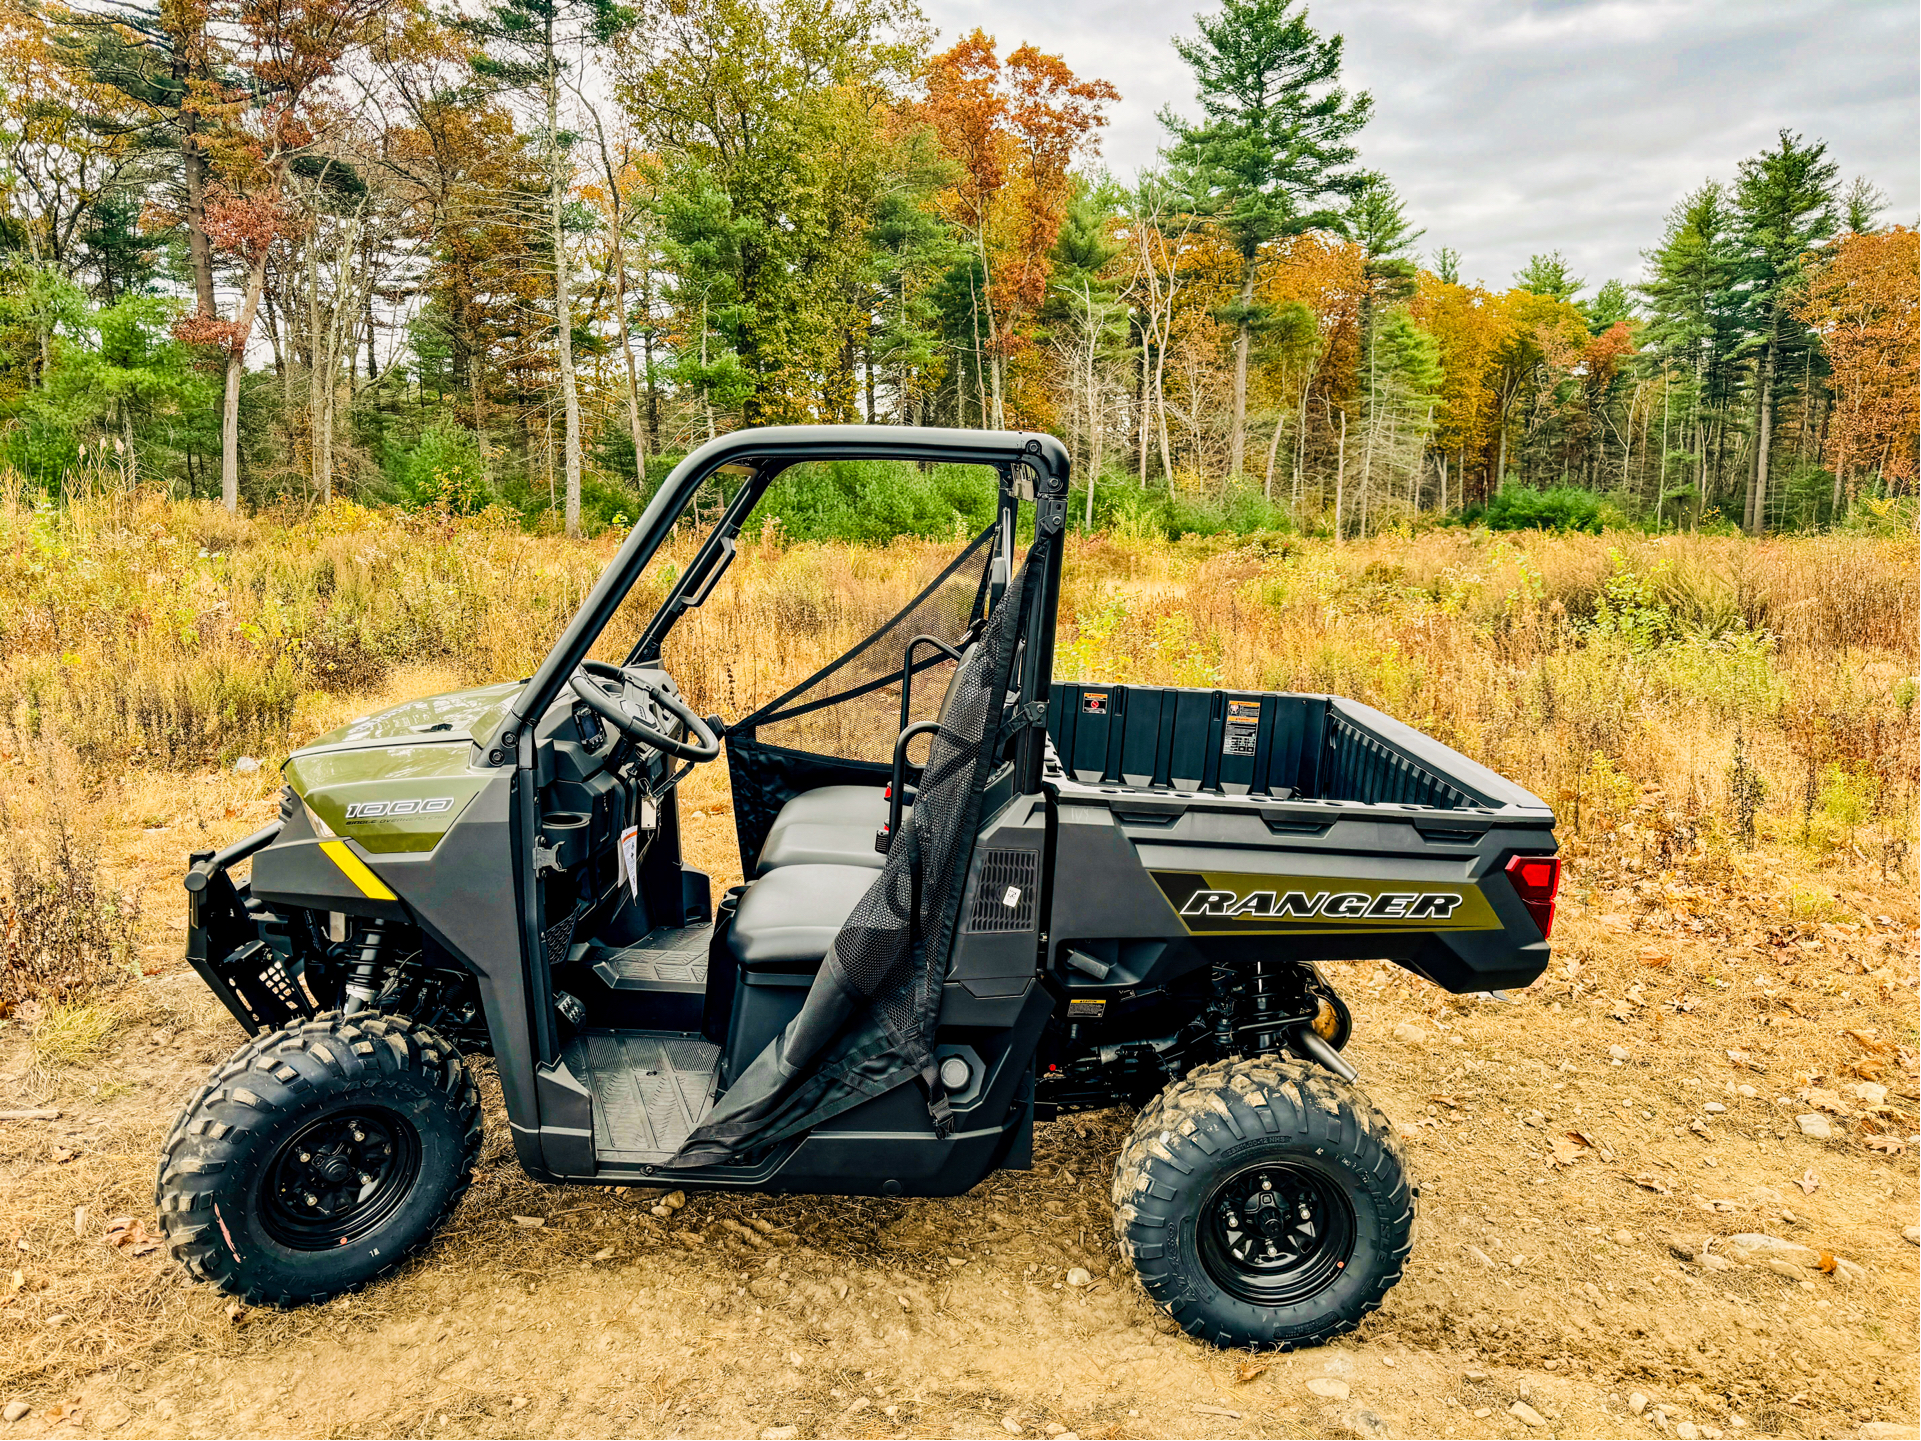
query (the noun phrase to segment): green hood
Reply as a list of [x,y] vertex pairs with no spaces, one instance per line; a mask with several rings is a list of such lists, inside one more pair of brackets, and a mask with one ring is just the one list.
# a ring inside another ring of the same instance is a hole
[[483,744],[492,737],[508,705],[527,683],[522,680],[458,691],[412,701],[358,718],[316,740],[300,753],[353,746],[468,740]]
[[526,684],[521,680],[416,700],[359,718],[294,753],[283,768],[285,779],[328,833],[350,839],[372,854],[430,851],[491,776],[471,769],[472,746],[492,738],[508,705]]

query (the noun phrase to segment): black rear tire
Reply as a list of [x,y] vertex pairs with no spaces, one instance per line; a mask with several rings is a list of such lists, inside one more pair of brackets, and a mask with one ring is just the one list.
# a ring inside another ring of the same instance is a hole
[[1117,1162],[1112,1196],[1120,1245],[1149,1295],[1189,1333],[1222,1347],[1292,1348],[1319,1344],[1354,1329],[1400,1278],[1412,1244],[1413,1190],[1387,1120],[1358,1090],[1312,1065],[1260,1057],[1214,1063],[1165,1088],[1143,1111]]
[[328,1299],[387,1274],[429,1242],[470,1186],[481,1142],[480,1103],[474,1080],[450,1042],[400,1016],[330,1014],[254,1038],[221,1067],[184,1110],[166,1142],[156,1184],[156,1205],[172,1254],[194,1275],[254,1304],[291,1305]]

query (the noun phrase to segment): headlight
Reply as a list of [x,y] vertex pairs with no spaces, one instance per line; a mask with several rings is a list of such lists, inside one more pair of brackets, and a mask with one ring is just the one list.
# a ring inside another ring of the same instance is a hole
[[303,799],[301,803],[307,820],[314,833],[323,838],[332,839],[337,838],[335,834],[316,812]]

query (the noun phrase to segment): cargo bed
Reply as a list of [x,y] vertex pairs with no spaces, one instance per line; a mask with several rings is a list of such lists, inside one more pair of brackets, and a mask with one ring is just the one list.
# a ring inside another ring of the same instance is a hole
[[[1465,756],[1362,703],[1327,695],[1057,682],[1050,698],[1048,787],[1054,798],[1057,830],[1049,944],[1058,958],[1074,950],[1097,960],[1150,936],[1204,945],[1211,954],[1284,938],[1287,955],[1299,960],[1391,959],[1457,993],[1529,984],[1547,964],[1546,915],[1531,911],[1510,869],[1517,857],[1554,855],[1553,815],[1543,801]],[[1133,969],[1115,959],[1117,980]]]

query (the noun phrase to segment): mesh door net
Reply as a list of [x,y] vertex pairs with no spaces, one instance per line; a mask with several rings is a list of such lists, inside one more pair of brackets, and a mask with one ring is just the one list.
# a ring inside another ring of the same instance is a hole
[[[991,563],[989,547],[998,526],[989,526],[888,622],[852,650],[738,723],[733,730],[751,730],[762,742],[824,757],[890,763],[900,726],[899,701],[906,645],[917,636],[930,635],[957,649],[984,615]],[[916,652],[909,721],[934,717],[954,663],[932,647],[923,646]]]
[[1010,734],[1005,725],[1006,704],[1020,642],[1053,538],[1045,536],[1030,549],[1025,565],[954,677],[915,802],[881,872],[837,934],[798,1015],[741,1074],[671,1164],[703,1166],[785,1138],[918,1076],[926,1086],[937,1133],[946,1134],[949,1113],[934,1066],[933,1041],[958,907],[980,820],[981,795]]
[[[985,616],[997,524],[987,527],[921,589],[906,606],[855,648],[729,728],[727,742],[743,866],[748,874],[781,806],[800,790],[830,784],[884,785],[901,725],[900,701],[907,645],[917,636],[930,635],[959,650],[977,633]],[[920,646],[914,656],[908,721],[935,718],[956,664],[933,646]]]

